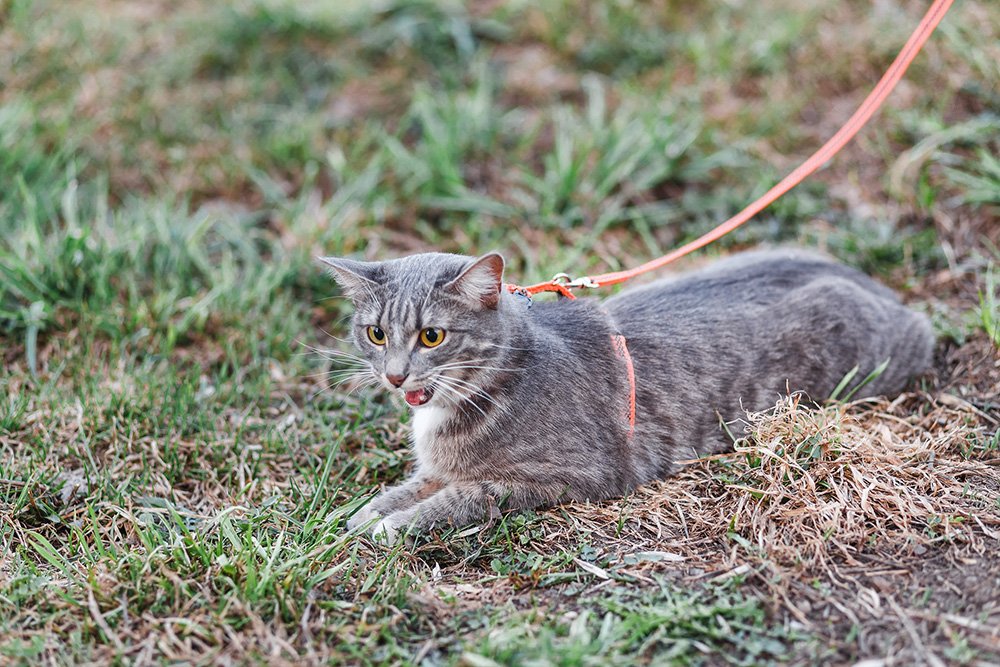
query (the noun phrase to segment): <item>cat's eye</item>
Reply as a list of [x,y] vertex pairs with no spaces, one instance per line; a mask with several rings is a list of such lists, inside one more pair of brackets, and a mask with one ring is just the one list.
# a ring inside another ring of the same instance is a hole
[[428,348],[432,348],[441,344],[445,337],[445,333],[443,330],[434,328],[425,328],[420,333],[419,340],[422,345]]
[[384,331],[380,328],[376,326],[367,326],[367,336],[372,343],[379,346],[385,345],[387,341],[387,337]]

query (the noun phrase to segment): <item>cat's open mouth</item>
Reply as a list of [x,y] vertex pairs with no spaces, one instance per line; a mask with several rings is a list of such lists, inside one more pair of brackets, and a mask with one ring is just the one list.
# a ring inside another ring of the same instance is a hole
[[412,406],[418,406],[426,404],[430,400],[433,395],[433,391],[430,387],[425,387],[417,390],[405,392],[405,401]]

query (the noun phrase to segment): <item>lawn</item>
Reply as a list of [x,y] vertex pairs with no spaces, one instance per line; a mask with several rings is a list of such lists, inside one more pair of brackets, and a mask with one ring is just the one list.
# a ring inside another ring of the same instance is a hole
[[409,464],[407,410],[383,394],[334,383],[349,307],[315,256],[386,258],[427,250],[505,253],[512,282],[620,269],[653,258],[709,229],[776,182],[836,130],[872,88],[929,2],[592,0],[164,1],[0,0],[0,664],[250,663],[448,665],[835,664],[888,659],[896,664],[996,664],[1000,654],[1000,5],[958,0],[887,105],[830,165],[736,232],[670,270],[761,244],[816,247],[876,276],[932,317],[938,337],[935,370],[898,399],[839,403],[812,410],[790,399],[757,416],[733,453],[693,463],[677,478],[645,487],[618,501],[506,515],[487,525],[438,532],[389,547],[345,530],[346,519],[379,488],[402,478]]

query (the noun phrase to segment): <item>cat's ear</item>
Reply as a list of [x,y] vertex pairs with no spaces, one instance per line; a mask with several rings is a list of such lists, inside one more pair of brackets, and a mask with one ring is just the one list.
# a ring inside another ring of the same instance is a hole
[[489,309],[497,309],[501,295],[504,266],[504,259],[500,254],[493,252],[479,258],[456,278],[444,286],[444,289],[457,294],[472,302]]
[[331,269],[331,273],[347,295],[354,300],[373,295],[382,278],[382,269],[380,263],[374,262],[367,262],[335,257],[317,257],[318,261],[326,265]]

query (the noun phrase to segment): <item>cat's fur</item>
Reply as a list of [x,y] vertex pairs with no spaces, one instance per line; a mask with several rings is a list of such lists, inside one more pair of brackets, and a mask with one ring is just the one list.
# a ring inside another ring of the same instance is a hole
[[[790,391],[803,392],[816,401],[826,399],[854,365],[860,380],[889,358],[888,368],[856,396],[892,394],[930,366],[933,338],[927,318],[904,307],[891,291],[855,270],[818,255],[793,250],[743,253],[693,273],[631,289],[611,298],[530,302],[502,288],[503,259],[494,253],[481,258],[429,253],[374,264],[333,258],[324,259],[355,304],[354,339],[376,377],[391,391],[435,390],[428,404],[413,408],[415,471],[407,481],[382,493],[348,522],[392,537],[404,528],[467,524],[506,508],[531,508],[569,500],[598,500],[622,495],[642,483],[672,474],[680,461],[724,450],[731,445],[719,421],[736,422],[749,410],[765,410]],[[629,387],[625,362],[613,349],[611,335],[624,334],[635,367],[636,425],[631,435],[627,418]],[[445,330],[446,340],[429,350],[417,344],[417,333],[427,326]],[[368,324],[381,327],[389,337],[386,347],[375,346],[365,337]],[[386,382],[386,374],[407,376],[400,390]]]

